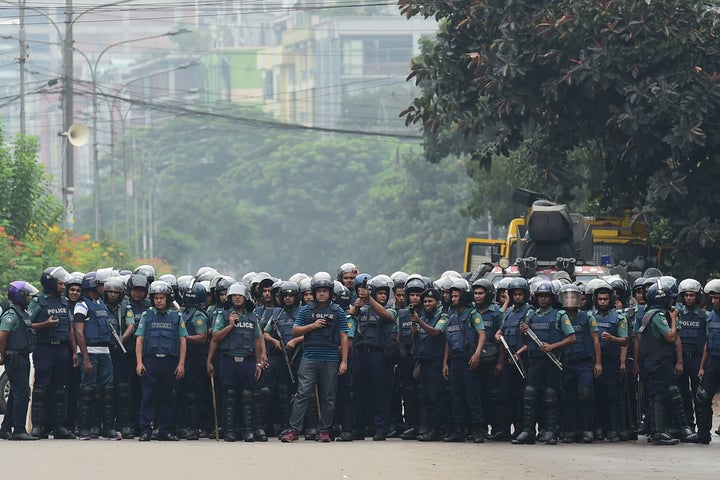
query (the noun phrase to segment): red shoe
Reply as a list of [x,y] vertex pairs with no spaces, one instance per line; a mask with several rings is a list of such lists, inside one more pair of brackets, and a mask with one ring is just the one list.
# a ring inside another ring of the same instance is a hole
[[294,430],[293,429],[289,429],[286,433],[281,436],[280,439],[282,443],[290,443],[296,441],[298,438],[298,433]]
[[326,443],[331,442],[331,439],[328,432],[319,432],[318,436],[316,441],[323,443]]

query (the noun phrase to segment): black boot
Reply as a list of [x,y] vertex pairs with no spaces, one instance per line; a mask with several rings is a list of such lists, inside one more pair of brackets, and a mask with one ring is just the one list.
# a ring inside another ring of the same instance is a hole
[[339,441],[352,441],[353,437],[352,433],[354,424],[353,393],[351,387],[345,386],[340,389],[339,394],[341,402],[340,403],[340,413],[341,431],[340,436],[336,439]]
[[47,392],[41,389],[35,388],[32,395],[31,416],[33,426],[30,435],[31,435],[40,439],[48,439],[48,403]]
[[282,383],[278,385],[278,396],[282,430],[284,431],[291,427],[289,423],[292,410],[292,393],[289,385]]
[[578,429],[577,409],[578,403],[578,397],[577,390],[573,384],[564,392],[563,401],[563,432],[561,435],[562,443],[572,443],[575,441]]
[[463,426],[457,425],[452,433],[442,438],[442,442],[465,442],[466,438],[466,430]]
[[667,412],[665,402],[666,401],[665,394],[658,394],[652,399],[651,404],[654,408],[654,414],[655,428],[654,433],[650,436],[649,441],[654,445],[674,445],[680,442],[678,439],[671,436],[666,430],[666,414]]
[[475,443],[484,443],[485,437],[487,434],[487,426],[482,424],[476,424],[472,426],[471,436],[471,440]]
[[99,438],[100,434],[102,419],[102,392],[95,391],[92,404],[92,421],[90,427],[90,435],[93,440]]
[[695,411],[698,439],[698,443],[709,444],[711,440],[711,435],[710,431],[712,427],[712,397],[702,385],[698,389],[694,400],[695,402]]
[[535,444],[535,427],[537,416],[537,392],[532,386],[526,386],[523,395],[523,429],[516,438],[512,440],[512,444]]
[[66,428],[65,423],[67,408],[67,390],[64,388],[60,388],[53,394],[52,409],[52,413],[54,428],[53,439],[74,439],[75,435],[70,430]]
[[91,439],[91,428],[94,418],[94,410],[93,406],[95,399],[95,390],[90,388],[83,388],[80,393],[78,411],[78,437],[82,440],[87,440]]
[[545,392],[544,405],[544,414],[545,430],[540,440],[548,445],[557,445],[557,437],[556,433],[559,425],[559,400],[557,392],[554,388],[547,388]]
[[227,390],[224,395],[222,405],[222,410],[223,412],[222,419],[224,434],[224,440],[227,442],[235,442],[237,438],[236,435],[236,419],[237,397],[237,392],[234,390]]
[[194,392],[186,391],[184,395],[184,410],[185,429],[184,436],[186,440],[199,440],[199,416],[200,412],[199,408],[198,397]]
[[115,421],[116,400],[115,395],[115,389],[114,385],[106,385],[103,390],[102,417],[103,427],[101,435],[106,439],[113,440],[120,440],[121,438],[120,434],[114,429]]
[[579,426],[582,431],[582,443],[592,443],[593,439],[593,433],[592,429],[593,421],[593,391],[591,387],[584,387],[580,389],[579,397],[578,412],[579,416],[578,421]]
[[249,390],[242,390],[240,397],[240,410],[243,424],[242,435],[243,441],[248,442],[254,442],[255,440],[253,432],[253,393]]
[[690,428],[687,422],[687,417],[684,402],[680,391],[677,386],[672,386],[669,390],[670,399],[672,411],[674,412],[673,416],[679,424],[679,436],[681,441],[685,443],[699,443],[699,436]]
[[117,385],[117,426],[120,430],[121,435],[123,439],[134,439],[132,424],[132,402],[130,385],[126,383],[121,383]]
[[268,442],[268,437],[265,431],[265,427],[267,423],[266,416],[267,405],[270,400],[270,390],[266,387],[262,387],[257,393],[253,394],[253,407],[254,433],[253,431],[254,440],[260,442]]

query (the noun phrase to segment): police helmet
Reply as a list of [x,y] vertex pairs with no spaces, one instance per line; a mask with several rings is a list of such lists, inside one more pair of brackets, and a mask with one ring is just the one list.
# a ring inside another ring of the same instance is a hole
[[647,303],[650,308],[659,308],[663,309],[671,306],[673,301],[672,290],[670,286],[665,286],[658,280],[648,288],[646,293]]
[[668,288],[673,299],[677,298],[678,292],[678,287],[676,277],[665,275],[658,278],[658,280],[662,287]]
[[339,266],[337,270],[336,279],[342,282],[342,275],[349,273],[353,273],[357,274],[359,270],[355,264],[347,262]]
[[253,278],[254,278],[257,273],[258,272],[251,271],[242,276],[241,280],[240,281],[249,287],[251,286]]
[[45,269],[41,275],[40,279],[41,287],[45,293],[53,294],[57,294],[57,282],[66,283],[71,277],[69,273],[61,266],[54,267],[50,267]]
[[536,283],[535,290],[535,295],[537,296],[543,294],[547,294],[554,297],[555,293],[554,288],[552,282],[548,281],[541,281]]
[[552,280],[557,280],[561,281],[564,285],[570,283],[572,283],[572,279],[569,273],[563,270],[555,272],[551,275]]
[[433,281],[430,277],[426,276],[422,276],[421,278],[425,284],[426,288],[432,288],[433,286]]
[[127,282],[127,286],[128,290],[132,290],[134,288],[141,288],[147,290],[150,283],[146,275],[141,273],[133,273],[130,277]]
[[646,277],[644,282],[643,283],[643,290],[645,291],[651,286],[656,283],[659,278],[659,276],[655,276],[657,277]]
[[[273,283],[271,287],[271,297],[273,302],[274,302],[283,282],[281,279],[276,279]],[[275,305],[278,306],[280,305]]]
[[84,276],[85,275],[79,272],[73,272],[65,283],[68,290],[70,286],[74,285],[79,286],[82,288],[82,281]]
[[219,274],[216,269],[208,266],[204,266],[199,268],[196,273],[195,276],[196,281],[200,281],[209,280],[214,276]]
[[211,280],[210,286],[212,291],[214,292],[216,296],[221,292],[229,289],[230,286],[234,283],[234,279],[228,276],[223,276],[221,275],[215,279],[214,285]]
[[356,289],[364,284],[368,285],[372,278],[369,274],[365,273],[363,273],[356,276],[354,282],[355,289]]
[[582,297],[582,293],[576,285],[572,284],[566,284],[561,287],[558,293],[558,297],[562,307],[567,308],[580,308],[581,301]]
[[508,291],[512,297],[515,290],[522,290],[524,294],[524,299],[526,303],[530,296],[530,289],[528,281],[524,278],[520,277],[512,277],[508,284]]
[[177,283],[179,299],[182,302],[184,302],[184,296],[187,291],[194,285],[196,281],[194,277],[190,275],[182,275],[177,278]]
[[411,293],[421,293],[427,290],[425,285],[423,281],[419,278],[409,278],[404,287],[405,291],[404,293],[405,297],[405,301],[409,306],[410,302],[409,297]]
[[185,307],[198,307],[203,306],[207,297],[207,291],[201,282],[193,282],[191,286],[182,293],[182,302]]
[[82,279],[81,288],[84,290],[97,290],[96,275],[96,271],[92,271],[85,274]]
[[[436,288],[441,291],[445,291],[450,289],[452,287],[453,283],[453,277],[444,276],[434,282],[433,285]],[[410,280],[408,280],[409,284]]]
[[107,292],[115,292],[120,294],[119,300],[120,302],[124,298],[125,290],[125,284],[122,279],[118,276],[109,278],[104,285],[104,293],[106,303],[107,301]]
[[335,299],[336,303],[342,304],[349,304],[350,300],[350,290],[344,285],[340,281],[334,280],[334,288],[333,292]]
[[315,273],[312,277],[311,282],[311,290],[314,296],[318,288],[327,288],[332,294],[334,287],[334,281],[330,274],[323,271]]
[[12,302],[26,307],[29,304],[30,298],[38,293],[38,289],[28,282],[22,281],[13,281],[8,286],[8,299]]
[[486,301],[488,304],[492,302],[495,297],[496,291],[495,285],[489,280],[484,278],[481,278],[474,281],[472,285],[472,289],[479,288],[483,288],[486,293]]
[[305,278],[310,278],[304,273],[295,273],[288,278],[288,281],[296,283],[298,285],[301,280]]
[[393,281],[393,291],[398,288],[404,287],[406,282],[408,279],[409,275],[402,271],[397,271],[390,275],[390,277]]
[[152,284],[155,280],[156,273],[154,267],[146,264],[136,267],[133,273],[139,273],[143,274],[147,278],[148,284]]
[[170,284],[164,281],[160,280],[156,280],[150,284],[148,290],[148,294],[151,299],[154,295],[163,294],[167,296],[167,301],[168,305],[172,302],[173,298],[173,290]]
[[612,296],[615,296],[611,286],[604,280],[599,278],[595,278],[588,281],[585,285],[585,291],[586,295],[594,297],[595,290],[599,288],[607,291],[611,296],[611,304],[613,301]]
[[106,268],[96,269],[96,285],[104,285],[113,275],[113,267],[104,267]]
[[460,277],[453,277],[452,280],[452,284],[450,288],[451,291],[458,290],[460,293],[459,305],[464,306],[468,306],[472,305],[473,298],[469,283],[464,278]]
[[632,291],[633,295],[639,290],[641,290],[646,279],[645,277],[639,277],[633,282]]
[[380,274],[374,277],[370,280],[369,285],[371,292],[371,296],[376,299],[377,297],[377,292],[380,290],[386,290],[389,299],[390,292],[393,286],[393,282],[389,276]]
[[712,280],[708,281],[704,288],[704,292],[707,294],[716,293],[720,293],[720,279],[710,279]]
[[447,277],[462,278],[462,276],[459,272],[452,270],[448,270],[444,272],[443,272],[441,276],[442,277]]
[[306,277],[308,278],[301,279],[298,285],[301,294],[302,293],[313,290],[312,289],[312,278],[310,277]]
[[159,280],[164,281],[167,283],[174,289],[178,287],[178,283],[177,279],[175,275],[169,274],[165,274],[161,276],[160,276]]
[[235,282],[228,286],[227,291],[227,296],[229,297],[232,295],[242,295],[248,301],[249,297],[247,286],[240,282]]
[[678,286],[678,295],[680,298],[680,302],[684,304],[684,294],[687,292],[691,292],[696,293],[696,304],[701,304],[703,296],[703,291],[702,286],[699,281],[689,278],[681,281]]
[[299,285],[295,282],[287,280],[281,283],[279,293],[281,302],[284,302],[284,298],[291,295],[295,297],[295,303],[299,303]]

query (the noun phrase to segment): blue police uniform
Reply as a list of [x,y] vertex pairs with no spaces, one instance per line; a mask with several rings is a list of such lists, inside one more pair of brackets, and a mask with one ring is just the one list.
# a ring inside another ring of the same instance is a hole
[[602,340],[602,334],[606,332],[614,337],[623,338],[628,338],[628,324],[624,313],[613,308],[606,311],[594,310],[593,314],[596,320],[601,351],[602,375],[594,380],[595,389],[596,409],[595,425],[599,429],[604,430],[608,440],[615,441],[621,439],[619,435],[625,428],[625,400],[622,394],[622,385],[624,380],[618,373],[621,360],[621,347],[614,342]]
[[35,344],[35,335],[28,314],[23,310],[15,305],[12,306],[0,316],[0,330],[8,333],[6,348],[4,353],[5,371],[9,378],[10,389],[3,420],[0,430],[7,435],[19,435],[27,433],[25,429],[25,425],[30,392],[29,382],[30,368],[30,356]]
[[495,373],[499,349],[502,348],[495,339],[496,332],[502,327],[504,313],[500,307],[491,303],[486,309],[477,311],[481,314],[486,334],[483,352],[493,352],[492,356],[488,354],[481,359],[482,400],[486,423],[492,426],[494,433],[504,432],[504,422],[502,418],[502,405],[504,401],[500,389],[500,376]]
[[695,411],[697,423],[697,431],[700,443],[710,443],[710,432],[712,425],[713,412],[712,405],[713,397],[720,388],[720,312],[716,310],[712,310],[707,314],[706,321],[706,342],[707,358],[704,367],[704,374],[697,391],[695,398]]
[[[510,425],[514,426],[515,436],[522,427],[522,400],[526,381],[508,359],[501,371],[500,378],[500,387],[502,402],[501,414],[505,433],[510,434]],[[501,326],[503,336],[513,352],[518,352],[525,344],[520,334],[519,327],[529,316],[533,315],[534,311],[529,304],[526,303],[518,307],[514,306],[508,309],[504,314]],[[523,367],[528,365],[527,350],[519,355],[519,362]]]
[[[203,404],[201,400],[210,387],[209,379],[205,369],[207,357],[207,343],[192,343],[188,341],[186,350],[185,375],[182,379],[176,382],[175,395],[178,402],[176,406],[177,420],[183,428],[181,432],[183,439],[199,439],[198,432],[201,422],[201,416],[206,417],[208,412],[204,412],[202,407],[211,404]],[[209,320],[205,311],[194,306],[182,312],[181,317],[189,336],[207,335]]]
[[697,307],[691,308],[685,305],[678,305],[680,315],[677,322],[680,327],[679,333],[682,345],[683,363],[683,373],[676,378],[682,395],[689,427],[694,427],[694,419],[693,396],[699,385],[700,381],[698,374],[706,340],[706,334],[707,312]]
[[153,307],[142,314],[136,333],[136,337],[143,337],[142,362],[146,369],[141,381],[142,391],[140,410],[140,422],[141,434],[146,435],[150,434],[152,430],[152,422],[156,407],[158,414],[156,420],[160,436],[167,436],[171,434],[173,423],[174,406],[172,400],[172,393],[175,380],[175,371],[178,365],[180,354],[180,338],[188,335],[185,325],[177,311],[168,310],[161,312]]
[[[442,373],[444,352],[446,341],[444,332],[434,337],[429,334],[422,327],[418,329],[415,351],[415,357],[419,365],[419,377],[420,405],[423,412],[421,418],[427,418],[429,425],[422,425],[419,440],[438,440],[440,429],[444,420],[443,409],[437,408],[444,403],[447,383]],[[422,310],[422,317],[425,323],[431,327],[443,331],[448,320],[447,315],[443,313],[442,308],[437,308],[429,318],[426,311]]]

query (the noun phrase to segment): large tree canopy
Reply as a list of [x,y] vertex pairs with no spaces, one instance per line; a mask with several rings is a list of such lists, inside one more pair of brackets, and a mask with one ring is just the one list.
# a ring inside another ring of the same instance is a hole
[[[665,241],[677,242],[675,272],[706,274],[717,260],[717,238],[720,228],[714,212],[720,205],[720,196],[715,191],[720,140],[719,35],[718,8],[705,2],[662,0],[618,1],[572,0],[551,1],[502,0],[438,2],[431,0],[400,0],[401,11],[407,16],[433,16],[441,23],[436,42],[414,61],[410,75],[424,90],[404,113],[408,124],[420,123],[426,136],[426,147],[431,156],[452,153],[468,153],[486,167],[494,157],[522,150],[528,164],[555,183],[559,200],[568,200],[575,179],[567,167],[568,155],[581,149],[599,175],[590,177],[587,187],[605,208],[621,208],[642,204],[651,221],[664,218]],[[699,247],[707,263],[682,270]]]

